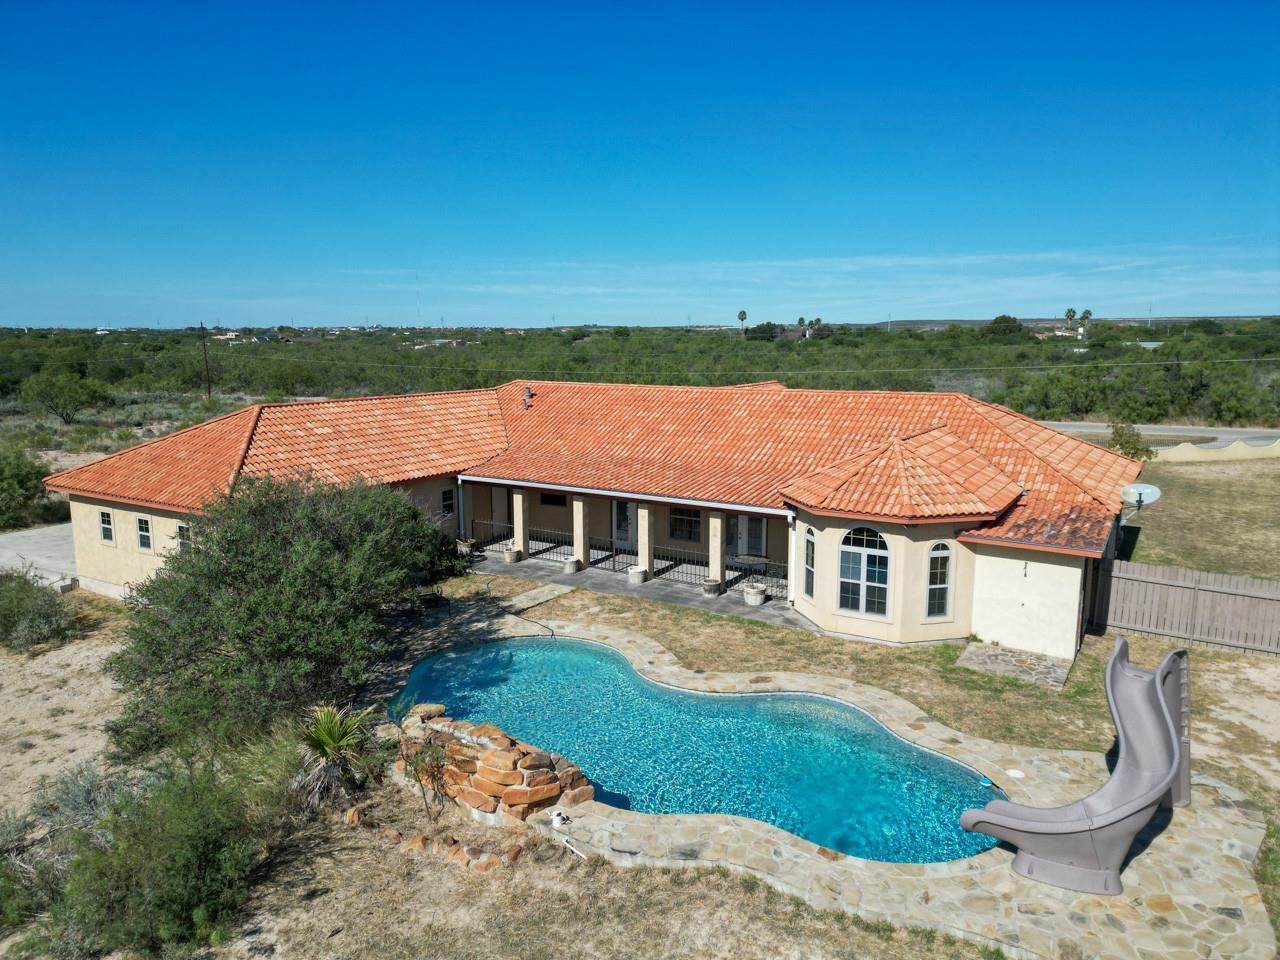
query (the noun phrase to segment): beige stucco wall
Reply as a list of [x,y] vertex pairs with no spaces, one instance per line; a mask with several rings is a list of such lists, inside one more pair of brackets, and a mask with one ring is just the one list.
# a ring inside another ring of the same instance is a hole
[[1036,551],[1026,551],[989,545],[975,545],[972,629],[982,640],[1003,646],[1068,659],[1074,659],[1079,639],[1083,578],[1087,558]]
[[[451,475],[405,482],[393,485],[394,489],[406,492],[415,506],[429,515],[436,524],[451,535],[457,535],[457,486],[456,477]],[[454,513],[446,517],[442,512],[442,492],[447,489],[454,491]]]
[[[166,554],[177,549],[177,527],[184,515],[174,512],[167,512],[72,496],[70,502],[77,575],[83,588],[115,596],[119,590],[111,590],[142,582],[159,569]],[[153,548],[145,551],[138,546],[137,521],[140,517],[150,521]],[[112,543],[102,542],[99,527],[99,514],[102,510],[111,513],[114,536]]]
[[[902,643],[939,641],[966,637],[970,633],[973,606],[974,554],[968,546],[953,539],[961,527],[949,524],[913,525],[867,523],[853,520],[818,517],[801,511],[797,517],[796,557],[793,574],[796,610],[824,629],[839,634]],[[848,530],[863,526],[876,530],[886,540],[889,556],[888,612],[884,617],[839,609],[839,563],[841,543]],[[929,550],[938,542],[946,543],[952,550],[949,612],[941,617],[926,616]],[[804,546],[806,530],[812,528],[815,534],[814,597],[804,596]]]

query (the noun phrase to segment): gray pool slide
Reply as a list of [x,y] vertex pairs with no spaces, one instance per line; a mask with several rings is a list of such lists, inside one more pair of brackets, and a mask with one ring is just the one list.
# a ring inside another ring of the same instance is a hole
[[996,799],[981,809],[964,810],[960,824],[967,830],[989,834],[1018,848],[1011,867],[1023,876],[1068,889],[1099,894],[1119,894],[1123,889],[1119,873],[1136,835],[1149,823],[1158,807],[1190,805],[1189,666],[1185,649],[1168,654],[1154,672],[1130,665],[1128,642],[1120,636],[1106,669],[1106,690],[1119,744],[1118,760],[1107,783],[1084,799],[1058,808],[1036,808]]

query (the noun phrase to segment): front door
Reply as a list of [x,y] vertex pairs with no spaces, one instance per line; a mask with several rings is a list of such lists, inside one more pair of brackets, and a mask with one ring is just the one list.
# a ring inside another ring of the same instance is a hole
[[636,546],[636,503],[613,501],[613,538],[615,542],[615,549],[622,550],[634,550]]
[[765,518],[757,516],[737,515],[729,515],[726,524],[726,553],[730,556],[746,555],[764,558],[766,551]]

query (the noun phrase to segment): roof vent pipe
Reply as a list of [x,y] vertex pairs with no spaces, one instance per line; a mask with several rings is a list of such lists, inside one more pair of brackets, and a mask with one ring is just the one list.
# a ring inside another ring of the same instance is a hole
[[532,390],[531,386],[526,384],[523,390],[523,397],[522,401],[523,409],[527,410],[529,408],[532,397]]

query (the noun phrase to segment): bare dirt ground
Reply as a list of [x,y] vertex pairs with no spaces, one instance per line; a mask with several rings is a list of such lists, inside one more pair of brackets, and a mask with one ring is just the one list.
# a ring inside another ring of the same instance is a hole
[[88,636],[63,647],[31,656],[19,656],[0,649],[0,810],[25,808],[42,777],[52,777],[60,768],[97,755],[107,743],[103,723],[115,713],[118,697],[102,668],[103,659],[117,647],[124,620],[122,606],[80,591],[68,595]]
[[87,451],[73,452],[62,450],[47,449],[34,451],[35,455],[48,466],[49,472],[58,472],[87,464],[103,458],[108,454],[98,451]]

